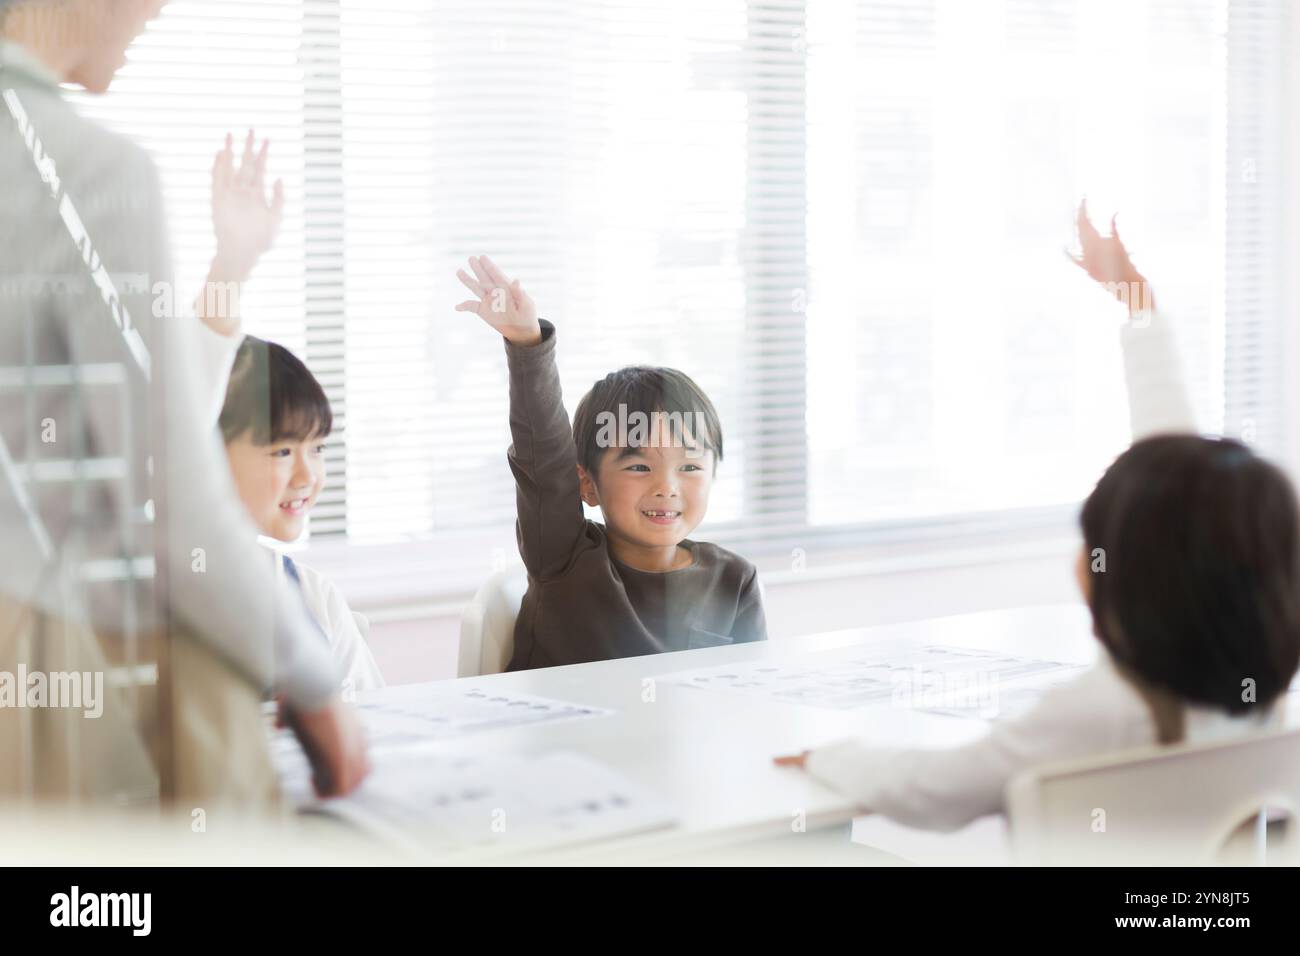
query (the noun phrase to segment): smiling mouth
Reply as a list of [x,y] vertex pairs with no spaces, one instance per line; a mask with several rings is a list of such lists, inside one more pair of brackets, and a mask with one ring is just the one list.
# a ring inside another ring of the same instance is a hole
[[643,510],[642,514],[653,522],[660,524],[669,524],[681,517],[681,512],[674,510]]
[[290,500],[279,505],[280,510],[295,514],[299,513],[305,509],[309,498],[304,497]]

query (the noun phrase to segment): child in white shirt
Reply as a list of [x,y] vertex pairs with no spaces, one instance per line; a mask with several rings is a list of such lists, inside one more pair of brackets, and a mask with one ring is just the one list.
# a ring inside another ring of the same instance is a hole
[[[230,136],[216,158],[213,171],[213,210],[218,252],[197,310],[204,324],[197,336],[213,423],[219,425],[238,494],[262,536],[286,543],[298,540],[325,481],[324,443],[332,429],[332,412],[323,388],[303,363],[282,346],[240,334],[239,289],[278,231],[283,199],[282,186],[277,182],[267,199],[264,178],[269,143],[255,153],[251,130],[240,163],[236,165]],[[367,644],[368,621],[350,610],[339,588],[316,571],[273,552],[267,554],[268,571],[286,576],[298,586],[310,613],[322,629],[337,664],[343,691],[365,691],[386,684]]]
[[[297,540],[303,532],[306,518],[323,488],[325,476],[324,443],[332,428],[332,413],[323,389],[304,364],[284,347],[246,335],[238,347],[218,422],[238,494],[262,535],[286,543]],[[272,567],[298,584],[309,610],[324,632],[339,668],[344,689],[356,692],[385,686],[367,643],[368,621],[350,610],[340,590],[324,576],[284,555],[274,556]]]
[[1160,743],[1217,741],[1258,732],[1278,723],[1282,699],[1300,663],[1300,515],[1292,487],[1282,472],[1237,442],[1185,434],[1193,422],[1181,384],[1169,329],[1155,312],[1149,284],[1133,266],[1117,235],[1100,237],[1080,208],[1081,267],[1130,304],[1131,317],[1123,338],[1136,434],[1161,433],[1138,441],[1112,464],[1084,505],[1081,520],[1084,544],[1076,569],[1103,651],[1097,663],[1074,682],[1051,690],[1026,715],[995,725],[985,737],[960,748],[937,750],[887,748],[851,738],[775,762],[799,767],[867,809],[915,827],[950,831],[1003,808],[1005,786],[1020,771],[1046,762]]

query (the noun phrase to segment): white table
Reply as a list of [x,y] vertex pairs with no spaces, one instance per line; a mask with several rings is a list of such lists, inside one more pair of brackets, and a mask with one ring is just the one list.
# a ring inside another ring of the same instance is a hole
[[[802,813],[809,832],[842,824],[845,839],[855,809],[843,798],[798,771],[773,766],[773,755],[796,752],[853,733],[894,745],[945,746],[970,740],[987,730],[983,721],[931,714],[887,704],[849,712],[676,686],[657,679],[682,670],[819,653],[850,655],[867,642],[889,640],[968,647],[1080,663],[1092,661],[1097,649],[1085,607],[1072,605],[1003,610],[779,640],[463,679],[459,685],[503,693],[524,693],[613,709],[613,716],[486,731],[440,742],[437,749],[447,752],[535,754],[558,750],[578,751],[600,761],[673,804],[680,821],[674,827],[606,842],[581,850],[583,856],[606,856],[613,862],[731,846],[794,834],[795,813]],[[649,680],[653,682],[654,702],[642,700]]]

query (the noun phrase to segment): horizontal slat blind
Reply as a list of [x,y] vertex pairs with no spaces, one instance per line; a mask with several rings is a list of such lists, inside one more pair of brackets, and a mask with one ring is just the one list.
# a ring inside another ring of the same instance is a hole
[[682,366],[715,398],[727,425],[727,452],[710,517],[717,523],[740,517],[752,416],[747,416],[746,373],[758,348],[746,329],[747,119],[744,89],[749,23],[742,2],[453,2],[436,4],[345,2],[344,49],[349,298],[348,365],[350,428],[349,532],[359,537],[387,537],[512,522],[515,496],[507,465],[507,386],[501,341],[475,318],[451,310],[465,296],[453,273],[470,254],[488,253],[524,283],[560,333],[560,366],[569,411],[596,378],[621,365],[642,362]]
[[319,348],[322,308],[337,327],[342,321],[342,303],[321,305],[322,297],[342,289],[342,273],[326,259],[332,226],[320,209],[341,211],[337,174],[326,186],[334,195],[321,196],[322,180],[329,172],[320,147],[321,102],[319,36],[313,37],[311,19],[330,7],[334,0],[175,0],[129,50],[129,60],[106,97],[73,94],[80,111],[101,120],[151,150],[162,174],[174,252],[178,304],[187,305],[200,290],[215,248],[210,209],[210,169],[228,131],[239,141],[249,128],[272,141],[270,176],[284,179],[288,202],[281,232],[276,245],[259,266],[243,300],[246,332],[279,342],[306,359],[326,386],[337,413],[337,431],[327,446],[329,481],[312,518],[313,533],[344,529],[343,441],[347,416],[339,364]]
[[861,0],[837,4],[791,0],[175,0],[138,46],[112,95],[84,106],[155,149],[165,174],[182,286],[196,288],[212,250],[206,191],[210,158],[227,129],[269,135],[291,199],[284,232],[248,300],[248,328],[304,353],[335,401],[340,428],[313,534],[372,541],[501,532],[514,517],[501,341],[453,305],[464,296],[452,274],[468,255],[487,252],[522,280],[560,332],[560,365],[569,411],[594,379],[625,363],[681,366],[711,393],[724,419],[728,447],[704,534],[789,539],[816,530],[1075,502],[1128,438],[1114,308],[1060,254],[1082,194],[1102,225],[1118,209],[1123,235],[1179,326],[1190,386],[1203,421],[1274,449],[1282,429],[1278,356],[1281,69],[1287,5],[1279,0]]
[[1222,213],[1225,226],[1225,326],[1223,367],[1224,431],[1280,455],[1286,426],[1282,413],[1284,279],[1293,264],[1288,261],[1284,219],[1288,191],[1285,184],[1292,179],[1293,158],[1287,155],[1283,126],[1288,107],[1283,97],[1288,62],[1294,64],[1294,52],[1283,45],[1292,32],[1293,5],[1283,0],[1229,0],[1227,11],[1226,94],[1227,148]]
[[170,5],[129,51],[129,61],[106,96],[75,95],[79,108],[142,144],[154,154],[162,173],[169,210],[178,289],[186,303],[199,291],[214,250],[210,205],[210,172],[213,158],[228,130],[238,138],[249,128],[272,140],[272,173],[284,179],[290,202],[277,246],[260,265],[245,302],[248,331],[273,338],[300,352],[303,345],[304,282],[303,187],[304,94],[300,50],[302,39],[302,0],[180,0]]

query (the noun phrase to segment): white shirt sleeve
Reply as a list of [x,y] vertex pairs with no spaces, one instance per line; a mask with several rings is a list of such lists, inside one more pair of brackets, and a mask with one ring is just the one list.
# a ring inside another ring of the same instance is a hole
[[1141,311],[1124,323],[1120,331],[1120,336],[1130,408],[1132,437],[1135,441],[1158,434],[1196,432],[1197,425],[1188,396],[1180,357],[1173,325],[1162,312]]
[[242,333],[238,335],[223,335],[215,331],[196,317],[194,321],[198,324],[196,343],[197,351],[196,383],[201,395],[206,396],[207,403],[205,420],[213,427],[217,425],[224,402],[235,357],[243,338]]
[[[214,375],[214,365],[226,358],[209,340],[214,334],[186,308],[155,317],[152,394],[156,403],[154,465],[162,498],[157,510],[163,530],[167,596],[172,607],[216,650],[265,689],[275,688],[302,710],[315,710],[337,692],[336,669],[302,600],[265,573],[264,553],[256,541],[256,531],[238,496],[230,470],[214,428],[217,391],[223,392],[229,371]],[[144,153],[137,154],[150,181],[151,276],[171,280],[170,249],[156,169]]]
[[874,746],[867,741],[848,739],[811,751],[807,761],[807,772],[862,807],[913,827],[950,831],[1003,808],[1005,787],[1016,774],[1033,766],[1077,756],[1155,743],[1155,730],[1140,695],[1117,674],[1108,660],[1101,660],[1073,682],[1048,691],[1030,712],[1011,720],[995,723],[986,736],[965,746],[943,750],[901,749]]
[[204,366],[199,357],[199,323],[192,317],[169,319],[162,361],[155,362],[164,398],[162,475],[170,518],[165,519],[170,597],[177,611],[243,671],[268,687],[278,687],[291,702],[308,711],[320,707],[337,689],[335,666],[301,600],[265,572],[265,560],[253,525],[237,495],[228,464],[212,426],[210,381],[200,384],[193,371]]

